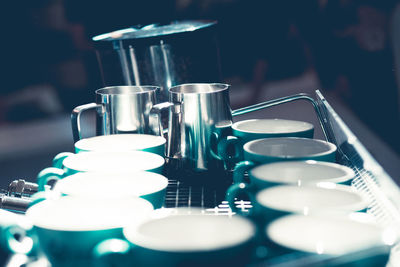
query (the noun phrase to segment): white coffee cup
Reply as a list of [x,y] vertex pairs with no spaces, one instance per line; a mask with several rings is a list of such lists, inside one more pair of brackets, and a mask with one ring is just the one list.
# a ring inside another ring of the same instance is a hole
[[149,218],[148,216],[153,209],[152,205],[146,200],[139,198],[110,198],[106,199],[94,198],[83,198],[66,196],[55,199],[46,199],[28,208],[26,216],[31,222],[40,247],[53,266],[88,266],[93,264],[92,251],[96,244],[104,240],[111,238],[123,238],[122,230],[125,226],[138,224]]
[[311,160],[304,161],[286,161],[260,165],[250,170],[249,175],[253,178],[251,179],[264,184],[260,187],[266,187],[279,184],[288,184],[301,186],[304,185],[316,184],[322,182],[343,183],[348,185],[355,176],[354,171],[350,168],[336,163]]
[[232,126],[233,135],[242,139],[244,143],[250,141],[263,138],[284,137],[294,137],[313,138],[314,130],[314,126],[310,123],[301,121],[281,119],[252,119],[250,120],[246,120],[235,122]]
[[[381,246],[391,245],[396,241],[396,237],[391,235],[388,231],[373,224],[356,222],[345,217],[317,216],[289,215],[281,218],[274,221],[265,228],[265,234],[271,241],[287,251],[301,251],[315,254],[342,255]],[[374,266],[385,266],[381,261],[381,265],[371,265]],[[388,254],[384,259],[386,264]]]
[[56,182],[54,186],[53,190],[62,194],[63,195],[83,197],[102,198],[131,197],[141,197],[153,204],[154,208],[161,208],[164,201],[168,180],[165,176],[155,173],[142,171],[138,172],[120,172],[116,171],[111,173],[103,172],[83,172],[74,174],[66,177]]
[[367,208],[368,203],[362,195],[349,186],[330,183],[327,183],[316,186],[303,186],[287,185],[275,186],[262,190],[256,194],[254,204],[257,205],[258,213],[263,214],[270,219],[274,219],[278,214],[283,215],[290,213],[299,213],[305,215],[319,214],[323,213],[328,214],[348,214],[352,212],[361,211]]
[[138,151],[136,150],[149,152],[157,154],[161,156],[165,156],[165,148],[166,140],[163,136],[159,136],[144,134],[115,134],[111,135],[105,135],[92,137],[79,140],[75,144],[75,149],[76,153],[82,152],[97,151]]
[[159,155],[153,153],[142,151],[109,152],[103,151],[98,151],[96,152],[83,152],[75,154],[74,153],[66,152],[59,153],[53,160],[53,167],[44,169],[39,173],[37,178],[39,186],[39,190],[43,191],[48,183],[53,180],[59,180],[76,173],[83,172],[103,172],[107,173],[124,171],[128,172],[143,171],[148,171],[158,173],[162,173],[165,161],[164,158]]
[[[192,208],[192,212],[188,213],[188,209],[184,209],[184,212],[175,212],[179,215],[171,215],[146,221],[137,226],[128,227],[124,229],[124,235],[127,240],[130,247],[129,251],[124,250],[128,255],[129,262],[125,265],[150,266],[243,266],[249,263],[255,231],[254,225],[248,219],[238,216],[231,217],[225,216],[204,215],[199,209]],[[111,248],[116,247],[127,248],[115,240],[108,240],[96,247],[97,255],[100,257],[105,254],[121,252]],[[160,215],[159,210],[156,214]],[[117,242],[118,246],[114,246]]]

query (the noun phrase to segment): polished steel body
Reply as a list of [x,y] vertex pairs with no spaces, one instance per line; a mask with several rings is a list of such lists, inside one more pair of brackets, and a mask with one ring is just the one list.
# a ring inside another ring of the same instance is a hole
[[22,197],[29,197],[34,194],[38,192],[38,186],[36,183],[28,182],[22,179],[12,181],[9,185],[7,191],[9,196]]
[[149,113],[156,101],[156,95],[160,87],[152,86],[115,86],[113,87],[107,87],[96,90],[96,103],[91,103],[74,108],[71,119],[74,139],[75,142],[82,138],[82,132],[80,122],[80,116],[85,110],[93,109],[97,109],[97,124],[96,129],[97,135],[103,135],[129,133],[151,134],[153,133],[149,123]]
[[93,37],[94,44],[104,86],[123,85],[156,85],[161,87],[158,102],[168,101],[168,89],[173,86],[193,82],[221,82],[221,75],[216,25],[216,21],[195,21],[180,21],[162,25],[154,24],[143,26],[136,26],[103,34]]
[[[216,145],[219,139],[230,134],[232,122],[232,118],[229,97],[229,85],[215,83],[211,84],[207,83],[198,83],[196,84],[185,84],[170,88],[169,93],[170,102],[156,105],[151,113],[159,115],[162,109],[169,108],[168,134],[167,156],[170,161],[179,162],[180,166],[199,172],[222,167],[222,160],[217,156]],[[156,128],[159,133],[163,133],[161,125],[159,118]]]

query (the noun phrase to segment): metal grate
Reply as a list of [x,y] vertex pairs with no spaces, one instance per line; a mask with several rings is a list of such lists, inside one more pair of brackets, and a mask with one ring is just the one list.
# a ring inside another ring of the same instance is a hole
[[[204,186],[200,186],[188,185],[181,181],[170,179],[166,194],[164,206],[166,208],[191,207],[199,207],[203,209],[206,214],[215,215],[225,215],[230,216],[234,215],[229,206],[227,201],[224,200],[226,188],[215,189]],[[242,200],[235,201],[236,206],[244,212],[247,212],[252,206],[250,201]]]

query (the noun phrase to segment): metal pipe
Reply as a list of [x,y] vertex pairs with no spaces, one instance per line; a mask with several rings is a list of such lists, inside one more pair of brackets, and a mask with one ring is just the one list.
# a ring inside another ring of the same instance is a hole
[[298,100],[304,100],[308,101],[312,104],[315,111],[324,135],[326,140],[328,141],[327,129],[325,128],[325,124],[326,122],[322,115],[317,102],[310,96],[307,94],[302,93],[300,94],[292,95],[263,102],[245,107],[237,109],[233,111],[232,112],[232,116],[237,116],[256,111],[275,106],[286,103],[292,102]]

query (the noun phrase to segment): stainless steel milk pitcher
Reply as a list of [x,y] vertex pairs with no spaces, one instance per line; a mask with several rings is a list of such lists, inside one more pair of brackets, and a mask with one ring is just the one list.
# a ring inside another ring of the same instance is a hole
[[96,103],[91,103],[79,106],[74,109],[71,116],[71,120],[74,140],[76,142],[82,138],[82,129],[80,117],[83,112],[92,109],[97,110],[96,123],[96,135],[103,135],[127,133],[154,134],[150,125],[149,118],[150,111],[156,102],[156,95],[160,88],[155,86],[114,86],[112,87],[107,87],[96,90]]
[[155,118],[154,131],[162,135],[163,131],[161,121],[160,114],[163,109],[169,108],[167,156],[168,160],[178,162],[180,166],[199,172],[205,171],[223,166],[222,159],[216,156],[216,143],[220,137],[229,135],[231,130],[232,120],[231,110],[229,98],[229,85],[216,83],[195,83],[191,84],[184,84],[169,88],[169,97],[170,101],[155,105],[150,114]]

